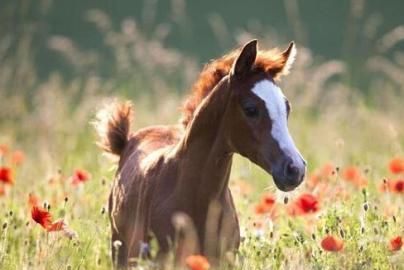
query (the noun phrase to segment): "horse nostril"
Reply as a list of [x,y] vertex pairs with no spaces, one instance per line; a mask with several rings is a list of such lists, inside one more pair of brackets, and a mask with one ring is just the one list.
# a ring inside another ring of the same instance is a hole
[[288,162],[285,167],[285,173],[286,177],[291,178],[296,178],[298,176],[299,172],[299,171],[298,167],[294,166],[293,163],[294,162]]

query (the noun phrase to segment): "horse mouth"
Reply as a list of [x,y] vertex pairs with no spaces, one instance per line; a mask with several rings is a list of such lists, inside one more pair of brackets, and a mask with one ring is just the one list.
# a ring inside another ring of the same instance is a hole
[[285,192],[289,192],[294,190],[297,186],[293,186],[281,184],[275,181],[274,181],[277,188],[282,191]]
[[273,176],[273,179],[275,184],[278,189],[284,192],[288,192],[292,191],[298,187],[302,182],[302,179],[295,181],[292,183],[284,179],[276,178],[278,177]]

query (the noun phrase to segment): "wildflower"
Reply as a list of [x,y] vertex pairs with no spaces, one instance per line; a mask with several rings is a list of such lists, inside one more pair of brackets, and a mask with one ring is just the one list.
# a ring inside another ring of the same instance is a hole
[[390,161],[389,166],[390,172],[394,174],[399,174],[404,172],[404,158],[401,158],[398,157],[394,158]]
[[11,156],[11,162],[16,165],[20,165],[24,161],[25,157],[24,153],[22,151],[18,150],[17,150],[13,152]]
[[318,199],[314,196],[310,194],[306,193],[301,195],[293,202],[288,210],[289,210],[289,214],[294,215],[301,215],[318,212],[319,208],[319,203]]
[[9,150],[9,147],[8,146],[4,144],[0,144],[0,156],[4,156],[8,154]]
[[115,249],[119,249],[122,245],[122,242],[119,240],[115,240],[113,243],[113,245]]
[[367,181],[362,175],[359,169],[353,166],[349,166],[351,167],[348,167],[343,171],[342,176],[344,179],[350,182],[358,187],[363,187],[367,185]]
[[393,192],[399,193],[403,193],[404,191],[404,179],[401,179],[394,181],[392,187]]
[[31,192],[30,194],[29,192],[28,199],[28,203],[30,207],[33,207],[39,205],[39,200],[38,196],[35,195],[35,194]]
[[142,242],[141,241],[140,248],[140,252],[141,256],[148,256],[150,253],[150,245],[148,243]]
[[266,206],[260,203],[256,205],[255,208],[255,213],[259,215],[260,215],[264,214],[268,212],[268,210]]
[[329,177],[334,173],[335,169],[334,165],[330,162],[328,162],[324,164],[321,169],[321,175],[324,177]]
[[32,219],[46,229],[50,226],[52,222],[51,219],[51,214],[45,209],[41,207],[37,206],[33,206],[31,212]]
[[263,203],[268,206],[271,207],[274,205],[276,200],[275,200],[274,196],[270,194],[265,194],[267,195],[264,195],[262,199],[262,203]]
[[12,172],[11,168],[7,167],[0,167],[0,181],[7,184],[13,184],[14,180],[13,182]]
[[199,255],[191,255],[186,258],[186,265],[192,270],[206,270],[210,268],[210,265],[206,257]]
[[261,199],[260,203],[255,206],[255,213],[258,214],[264,214],[270,212],[275,204],[275,199],[273,195],[269,194],[265,194]]
[[78,236],[77,232],[67,227],[65,227],[63,231],[64,235],[71,240],[72,239],[78,237]]
[[393,238],[390,241],[389,250],[392,251],[397,251],[401,249],[402,245],[402,238],[401,236],[397,236]]
[[309,176],[308,181],[306,181],[306,185],[307,185],[309,189],[313,189],[317,186],[320,181],[320,175],[318,173],[314,173]]
[[383,192],[387,192],[402,193],[404,192],[404,179],[398,179],[396,180],[386,180],[380,185],[379,190]]
[[52,223],[47,227],[47,231],[50,232],[56,231],[60,231],[65,230],[63,229],[67,227],[67,225],[63,219],[60,219]]
[[321,241],[321,245],[324,250],[327,251],[336,252],[342,250],[344,245],[342,240],[336,236],[328,235]]
[[72,177],[72,184],[75,185],[79,185],[77,184],[83,183],[87,181],[91,178],[91,176],[87,171],[80,169],[76,169]]
[[331,162],[327,162],[319,169],[313,172],[308,179],[308,181],[306,181],[306,185],[307,185],[309,189],[313,189],[316,187],[317,187],[321,180],[328,179],[333,175],[335,171],[335,167]]
[[361,177],[361,175],[359,169],[353,166],[352,166],[345,168],[345,170],[343,172],[343,178],[349,181],[353,181],[352,182]]

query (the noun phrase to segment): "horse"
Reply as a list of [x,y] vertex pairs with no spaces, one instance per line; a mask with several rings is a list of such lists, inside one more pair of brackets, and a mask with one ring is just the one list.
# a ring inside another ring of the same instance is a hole
[[[112,260],[119,266],[127,266],[131,259],[148,255],[144,248],[149,243],[151,234],[156,239],[159,247],[157,258],[164,258],[173,248],[182,257],[193,254],[202,254],[215,260],[227,252],[236,251],[240,243],[239,223],[229,185],[233,154],[237,153],[253,162],[271,175],[277,188],[285,192],[293,190],[303,181],[306,170],[306,163],[296,146],[288,130],[287,122],[290,111],[290,105],[277,83],[280,77],[288,73],[295,58],[296,52],[295,44],[291,42],[286,50],[258,50],[257,40],[251,40],[240,49],[236,49],[206,65],[194,85],[182,108],[182,117],[179,123],[171,126],[150,126],[131,133],[130,127],[133,117],[133,107],[130,102],[115,102],[98,112],[96,125],[99,135],[98,144],[102,149],[119,157],[118,167],[109,198],[109,215],[112,233],[111,242]],[[178,224],[189,224],[186,232],[178,232]],[[181,236],[194,236],[194,241],[186,241]]]

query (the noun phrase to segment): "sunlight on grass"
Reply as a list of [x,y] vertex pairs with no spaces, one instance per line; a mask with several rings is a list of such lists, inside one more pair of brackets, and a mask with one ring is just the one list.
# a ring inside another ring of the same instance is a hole
[[[94,55],[75,47],[72,41],[63,37],[53,37],[49,42],[50,49],[59,52],[79,74],[70,81],[66,81],[57,72],[42,82],[36,76],[32,59],[26,55],[20,59],[26,69],[20,71],[11,59],[0,66],[0,233],[0,269],[111,269],[110,232],[107,203],[116,165],[101,153],[95,144],[95,135],[89,123],[94,119],[96,110],[113,98],[133,100],[135,113],[134,128],[157,124],[176,124],[179,118],[182,99],[198,72],[196,60],[176,50],[165,48],[163,39],[145,37],[133,21],[128,19],[120,31],[100,29],[105,37],[115,36],[118,41],[105,44],[115,55],[113,73],[117,77],[105,78],[95,72],[90,72],[96,60]],[[298,147],[308,161],[308,172],[304,183],[297,190],[287,194],[277,191],[270,176],[249,161],[239,156],[235,156],[230,183],[240,220],[242,241],[238,253],[224,255],[217,269],[401,269],[404,264],[401,238],[404,232],[403,197],[404,165],[403,84],[402,77],[404,66],[397,64],[403,55],[390,59],[382,54],[369,58],[366,69],[369,74],[369,96],[363,96],[359,90],[344,82],[348,64],[341,60],[321,62],[314,57],[309,49],[300,46],[295,69],[279,84],[294,106],[289,120],[291,132]],[[88,13],[89,20],[101,27],[106,15],[94,9]],[[191,257],[189,264],[208,268],[209,263],[199,257]],[[155,263],[141,259],[139,269],[155,269]],[[34,206],[51,215],[37,213],[32,219],[32,210]],[[243,32],[236,37],[240,41],[254,34]],[[384,46],[391,46],[391,38],[384,37]],[[153,242],[150,253],[156,254],[157,247]],[[267,34],[262,44],[272,44]],[[371,76],[375,71],[383,73],[381,77]],[[175,269],[169,262],[165,269]]]

